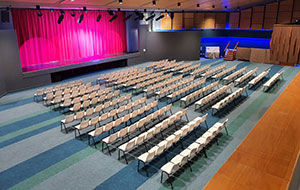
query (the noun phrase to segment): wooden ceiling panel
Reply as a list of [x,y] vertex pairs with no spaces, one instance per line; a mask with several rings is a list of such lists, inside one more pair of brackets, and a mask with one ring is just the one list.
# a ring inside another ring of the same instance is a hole
[[[226,10],[225,7],[226,5],[228,9],[234,9],[238,7],[243,7],[252,5],[256,3],[262,3],[267,0],[225,0],[227,1],[221,0],[156,0],[156,6],[153,6],[152,1],[154,0],[121,0],[124,2],[121,4],[119,4],[119,0],[73,0],[75,1],[67,0],[16,0],[10,1],[4,0],[0,0],[0,5],[10,5],[13,7],[22,7],[26,8],[26,5],[33,5],[37,4],[41,5],[41,7],[45,6],[50,7],[48,6],[59,7],[64,7],[68,8],[81,7],[85,6],[88,8],[113,8],[136,9],[160,9],[183,10],[212,10],[210,11],[219,10]],[[179,8],[177,5],[180,1],[181,5]],[[197,4],[200,4],[200,8],[197,7]],[[214,8],[212,7],[214,4]]]

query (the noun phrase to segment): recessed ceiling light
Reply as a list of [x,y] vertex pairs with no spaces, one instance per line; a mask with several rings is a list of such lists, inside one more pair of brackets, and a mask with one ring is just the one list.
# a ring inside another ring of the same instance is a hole
[[178,1],[177,6],[180,7],[181,5],[180,1],[179,3]]

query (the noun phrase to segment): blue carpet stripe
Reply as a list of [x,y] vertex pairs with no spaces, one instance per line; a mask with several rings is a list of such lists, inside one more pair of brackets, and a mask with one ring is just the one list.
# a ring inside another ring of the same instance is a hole
[[[83,143],[78,140],[74,139],[65,143],[53,148],[34,157],[15,166],[0,173],[0,179],[1,189],[7,189],[31,177],[41,171],[53,165],[74,154],[82,150],[88,146],[87,144]],[[22,156],[17,154],[16,154],[16,156]]]
[[30,103],[34,102],[33,101],[33,97],[29,97],[31,98],[28,98],[21,100],[6,104],[0,106],[0,111],[8,110],[9,109],[24,105]]
[[0,137],[8,134],[31,126],[48,120],[56,117],[61,116],[61,114],[57,112],[51,111],[45,113],[19,121],[0,127]]
[[[55,122],[57,123],[53,123],[46,126],[30,132],[26,133],[10,139],[6,141],[0,143],[0,149],[5,147],[23,140],[34,136],[44,132],[46,131],[54,128],[60,126],[60,122]],[[59,129],[58,130],[59,132]]]

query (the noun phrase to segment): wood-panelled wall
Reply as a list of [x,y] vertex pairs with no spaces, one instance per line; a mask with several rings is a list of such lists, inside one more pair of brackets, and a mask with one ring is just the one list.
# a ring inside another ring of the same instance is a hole
[[244,10],[239,11],[241,12],[231,12],[229,18],[229,24],[230,28],[234,28],[249,29],[273,29],[273,24],[283,24],[293,22],[297,19],[300,19],[300,0],[287,0],[259,6],[255,6],[251,8]]
[[200,29],[210,29],[221,28],[219,29],[225,28],[226,22],[226,13],[174,13],[174,16],[173,21],[170,17],[169,18],[165,12],[161,14],[165,16],[164,17],[161,21],[161,29],[169,30],[170,29],[183,29],[181,28],[187,29],[191,29],[195,28]]

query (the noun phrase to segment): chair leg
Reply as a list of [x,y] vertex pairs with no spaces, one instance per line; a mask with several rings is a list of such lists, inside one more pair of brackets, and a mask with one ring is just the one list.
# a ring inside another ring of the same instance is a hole
[[123,152],[126,163],[127,165],[128,163],[128,161],[126,157],[126,153],[124,152]]
[[225,125],[225,130],[227,135],[229,135],[228,132],[227,127]]
[[208,158],[207,156],[207,152],[206,154],[205,148],[203,148],[203,152],[206,158]]
[[208,125],[206,119],[205,122],[205,123],[208,130]]
[[139,171],[140,160],[138,160],[138,164],[137,171]]
[[95,139],[96,138],[92,137],[93,145],[94,143],[95,148],[98,148],[96,146]]
[[161,175],[161,184],[163,179],[163,174],[164,172],[162,170]]
[[191,173],[192,171],[192,169],[191,164],[192,163],[188,162],[188,166],[189,166]]
[[187,114],[185,115],[188,122],[189,122],[189,120]]
[[111,157],[111,152],[108,144],[106,144],[108,151]]

